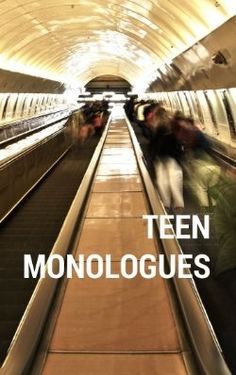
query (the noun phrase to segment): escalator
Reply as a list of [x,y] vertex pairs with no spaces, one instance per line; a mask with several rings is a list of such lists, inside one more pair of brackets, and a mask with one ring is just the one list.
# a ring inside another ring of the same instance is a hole
[[37,280],[31,279],[28,280],[23,278],[23,254],[31,254],[33,260],[40,253],[48,255],[51,250],[63,223],[65,217],[90,161],[99,139],[96,135],[89,139],[82,145],[74,145],[59,163],[50,173],[30,194],[6,221],[1,225],[0,232],[0,342],[0,362],[4,360],[9,346],[36,284]]

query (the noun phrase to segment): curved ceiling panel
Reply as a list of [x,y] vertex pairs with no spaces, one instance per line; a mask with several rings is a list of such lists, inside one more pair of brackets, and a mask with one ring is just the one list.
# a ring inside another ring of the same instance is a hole
[[138,4],[132,0],[121,1],[115,0],[41,0],[37,1],[17,0],[1,0],[0,5],[0,63],[2,68],[61,81],[74,86],[82,86],[97,75],[106,74],[118,75],[126,79],[133,85],[143,89],[152,78],[154,73],[163,63],[167,63],[182,52],[233,16],[236,12],[236,3],[231,0],[152,0],[139,0]]

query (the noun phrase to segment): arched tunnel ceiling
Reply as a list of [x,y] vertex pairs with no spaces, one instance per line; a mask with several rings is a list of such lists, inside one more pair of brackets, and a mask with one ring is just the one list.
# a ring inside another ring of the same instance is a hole
[[96,0],[43,0],[37,1],[31,0],[0,0],[0,60],[1,68],[65,82],[69,85],[82,86],[95,77],[104,74],[111,74],[121,76],[135,86],[139,85],[144,87],[158,67],[164,63],[170,61],[175,57],[236,14],[236,3],[232,0],[140,0],[136,1]]

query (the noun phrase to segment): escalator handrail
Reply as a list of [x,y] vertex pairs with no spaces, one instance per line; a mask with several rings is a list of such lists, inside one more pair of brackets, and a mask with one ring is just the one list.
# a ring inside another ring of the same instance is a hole
[[[45,122],[42,124],[32,129],[26,130],[21,133],[1,141],[0,142],[0,148],[5,147],[10,144],[14,143],[19,140],[24,138],[29,135],[31,135],[37,132],[62,120],[70,117],[75,111],[75,109],[73,109],[69,107],[66,108],[50,112],[36,116],[30,117],[20,120],[14,122],[8,123],[3,126],[0,126],[0,130],[9,127],[13,127],[17,126],[18,127],[26,122],[33,122],[38,119],[44,117],[45,117]],[[51,118],[49,117],[56,114],[61,114],[60,118]],[[76,107],[76,111],[80,109],[81,109],[82,105]]]
[[64,131],[65,131],[66,124],[67,120],[60,120],[57,122],[60,122],[65,121],[64,125],[60,129],[56,131],[52,134],[48,135],[41,139],[31,144],[27,147],[21,150],[17,153],[2,160],[2,162],[0,159],[0,170],[4,169],[5,168],[10,164],[15,162],[18,159],[26,155],[35,149],[51,139],[55,137],[60,133]]

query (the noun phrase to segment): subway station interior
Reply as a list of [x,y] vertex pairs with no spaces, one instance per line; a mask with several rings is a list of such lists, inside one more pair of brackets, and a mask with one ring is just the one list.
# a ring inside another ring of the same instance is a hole
[[0,375],[236,375],[236,0],[71,0],[0,0]]

